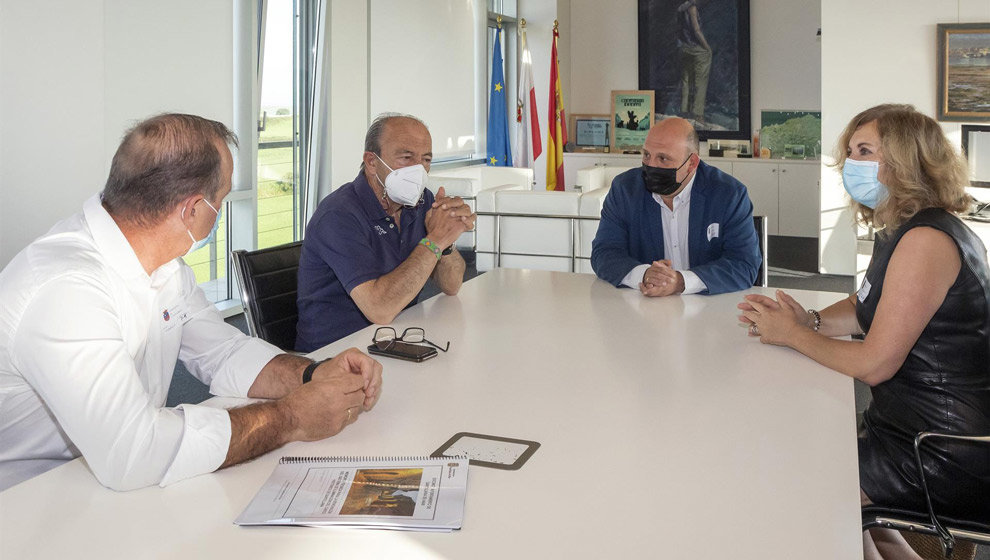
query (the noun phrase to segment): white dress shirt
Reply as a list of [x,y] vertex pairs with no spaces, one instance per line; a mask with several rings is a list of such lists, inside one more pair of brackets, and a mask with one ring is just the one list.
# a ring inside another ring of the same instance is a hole
[[177,358],[216,395],[244,397],[260,371],[280,350],[227,325],[196,283],[193,271],[178,258],[148,275],[97,194],[85,203],[83,211],[64,221],[20,252],[0,274],[0,490],[83,454],[95,477],[105,486],[122,490],[156,484],[165,485],[218,468],[226,458],[231,432],[228,412],[199,405],[182,405],[172,410],[164,407]]
[[[673,209],[669,208],[658,194],[653,194],[653,199],[660,205],[665,257],[671,261],[672,268],[680,272],[684,280],[685,288],[682,294],[693,294],[706,290],[707,286],[697,275],[689,270],[690,265],[688,244],[689,232],[690,194],[697,174],[694,173],[684,188],[673,200]],[[638,289],[645,273],[653,263],[637,265],[623,279],[622,283],[631,288]]]

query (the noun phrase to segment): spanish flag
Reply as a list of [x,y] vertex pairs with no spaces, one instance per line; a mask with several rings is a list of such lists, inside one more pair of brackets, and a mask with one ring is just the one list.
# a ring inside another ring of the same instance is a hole
[[548,118],[549,130],[547,144],[547,190],[563,191],[565,188],[563,154],[563,146],[567,142],[566,119],[562,99],[558,67],[557,41],[559,36],[557,23],[555,20],[554,24],[550,76]]

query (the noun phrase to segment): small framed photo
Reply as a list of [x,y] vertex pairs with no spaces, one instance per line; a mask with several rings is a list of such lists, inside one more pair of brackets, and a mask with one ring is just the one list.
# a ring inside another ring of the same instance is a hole
[[805,146],[802,144],[785,144],[783,157],[786,159],[805,159]]
[[970,23],[966,24],[937,24],[937,98],[938,104],[937,121],[990,121],[990,23]]
[[613,131],[611,143],[611,151],[617,153],[640,153],[644,142],[654,120],[654,108],[655,92],[651,90],[612,90],[611,95],[611,116],[613,127]]
[[599,152],[604,153],[610,151],[610,140],[612,128],[609,116],[605,114],[572,114],[569,131],[573,132],[574,138],[573,143],[575,152]]

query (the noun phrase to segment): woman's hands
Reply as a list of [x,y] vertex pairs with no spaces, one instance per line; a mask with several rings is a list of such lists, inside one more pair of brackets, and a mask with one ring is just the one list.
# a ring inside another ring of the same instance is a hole
[[781,290],[776,290],[776,299],[760,294],[752,294],[744,296],[744,301],[736,306],[743,312],[738,318],[748,326],[750,336],[759,336],[762,343],[786,346],[791,346],[791,340],[794,335],[804,329],[810,329],[813,324],[813,318],[796,300]]

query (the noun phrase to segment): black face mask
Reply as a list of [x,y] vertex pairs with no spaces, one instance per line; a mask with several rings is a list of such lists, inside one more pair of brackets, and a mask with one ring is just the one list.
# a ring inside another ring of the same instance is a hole
[[690,154],[687,159],[677,168],[669,168],[653,167],[642,164],[642,171],[646,189],[650,192],[663,196],[667,196],[677,191],[683,182],[677,182],[676,177],[677,171],[690,160]]

